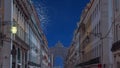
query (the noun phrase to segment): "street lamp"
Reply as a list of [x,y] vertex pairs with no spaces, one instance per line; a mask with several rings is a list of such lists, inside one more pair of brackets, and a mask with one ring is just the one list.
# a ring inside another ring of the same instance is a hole
[[16,26],[12,26],[11,29],[12,34],[16,34],[17,32],[17,27]]
[[12,54],[13,56],[12,51],[14,51],[13,48],[13,36],[14,34],[14,37],[17,32],[17,27],[16,27],[14,22],[12,22],[11,25],[11,49],[10,62],[10,68],[12,68],[12,58],[13,60],[12,56],[13,58]]

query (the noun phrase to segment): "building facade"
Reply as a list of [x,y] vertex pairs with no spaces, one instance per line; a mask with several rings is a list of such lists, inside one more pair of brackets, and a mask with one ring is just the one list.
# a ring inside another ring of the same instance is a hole
[[113,58],[111,50],[113,38],[112,33],[112,13],[113,15],[112,10],[112,0],[91,0],[90,3],[87,4],[86,8],[85,8],[81,17],[80,24],[80,34],[81,32],[80,37],[81,35],[80,40],[80,50],[84,52],[82,54],[80,51],[81,60],[81,64],[80,62],[79,66],[86,67],[98,68],[99,67],[105,68],[109,68],[113,67]]
[[[80,68],[85,68],[83,67],[88,68],[114,68],[113,65],[114,67],[113,59],[113,55],[111,50],[113,41],[113,33],[112,29],[113,23],[113,1],[111,0],[90,0],[90,1],[86,6],[82,13],[80,20],[80,22],[78,24],[78,28],[76,30],[74,38],[77,39],[73,42],[75,43],[74,49],[75,55],[77,59],[76,61],[75,59],[74,65],[75,63],[75,67]],[[73,60],[74,62],[74,59],[70,59]],[[80,47],[79,48],[79,49],[76,48]],[[79,58],[77,58],[78,55]],[[70,52],[69,54],[71,55]],[[73,66],[72,68],[74,68]],[[77,43],[78,42],[80,43]]]
[[41,53],[42,51],[41,56],[42,56],[41,63],[41,68],[51,68],[51,62],[50,58],[49,54],[50,56],[48,48],[48,43],[46,39],[45,35],[41,37],[44,39],[42,44],[41,51],[42,49]]
[[[45,51],[45,49],[42,49],[42,45],[43,46],[47,47],[48,46],[47,41],[43,32],[41,29],[40,25],[40,21],[37,14],[33,4],[31,0],[0,0],[0,38],[0,68],[41,68],[42,66],[42,51]],[[17,28],[17,32],[18,33],[14,34],[11,32],[11,28],[14,26],[18,27]],[[48,54],[47,51],[46,54]],[[44,67],[47,68],[49,67]]]
[[120,68],[120,35],[119,37],[120,33],[120,19],[119,21],[120,15],[120,6],[119,8],[120,4],[120,0],[112,0],[113,2],[113,38],[114,36],[113,40],[114,38],[111,50],[113,53],[113,59],[114,57],[113,61],[115,62],[113,62],[114,64],[113,68]]

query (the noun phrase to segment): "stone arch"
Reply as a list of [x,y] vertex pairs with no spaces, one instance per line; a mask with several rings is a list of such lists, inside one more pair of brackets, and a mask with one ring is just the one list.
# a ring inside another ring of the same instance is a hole
[[55,45],[56,46],[49,49],[51,54],[53,54],[53,58],[54,56],[53,61],[54,62],[56,57],[58,56],[62,58],[63,59],[63,63],[64,63],[66,56],[68,48],[64,47],[62,43],[60,42],[59,42]]

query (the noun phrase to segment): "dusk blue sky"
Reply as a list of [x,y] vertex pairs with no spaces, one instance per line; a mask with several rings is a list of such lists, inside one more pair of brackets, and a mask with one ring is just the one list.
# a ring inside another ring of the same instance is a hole
[[[86,5],[89,1],[90,0],[33,0],[35,3],[35,1],[37,2],[36,5],[40,4],[43,8],[43,12],[41,11],[43,13],[44,17],[46,20],[43,21],[44,28],[43,28],[47,38],[48,42],[48,46],[51,47],[53,47],[59,40],[65,47],[69,47],[71,43],[73,36],[74,30],[75,30],[77,26],[77,22],[79,22],[81,13],[83,9],[84,9]],[[60,64],[61,66],[61,63],[59,59],[58,59],[55,61],[59,63],[56,64],[58,65]]]

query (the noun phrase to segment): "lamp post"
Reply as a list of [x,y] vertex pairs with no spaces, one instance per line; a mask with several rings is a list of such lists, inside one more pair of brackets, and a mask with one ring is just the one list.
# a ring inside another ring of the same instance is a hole
[[[10,48],[11,52],[13,48],[13,36],[14,34],[14,37],[17,32],[17,28],[13,23],[12,21],[11,26],[11,50]],[[12,61],[13,57],[12,59],[12,54],[10,52],[10,68],[12,68]]]

